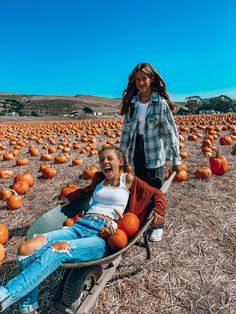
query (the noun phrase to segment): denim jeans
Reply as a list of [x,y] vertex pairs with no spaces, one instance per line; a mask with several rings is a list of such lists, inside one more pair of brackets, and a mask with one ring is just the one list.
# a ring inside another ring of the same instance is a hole
[[[99,236],[99,231],[109,224],[105,219],[95,216],[87,215],[70,227],[66,227],[62,229],[54,231],[44,234],[48,241],[34,253],[27,257],[17,256],[17,267],[19,274],[8,282],[6,286],[0,286],[0,300],[3,310],[19,299],[21,313],[28,313],[37,309],[38,305],[37,301],[38,297],[38,290],[37,286],[48,276],[63,263],[70,262],[79,262],[97,259],[109,254],[109,250],[107,241]],[[51,245],[52,243],[64,241],[69,243],[69,248],[65,250],[56,250]]]

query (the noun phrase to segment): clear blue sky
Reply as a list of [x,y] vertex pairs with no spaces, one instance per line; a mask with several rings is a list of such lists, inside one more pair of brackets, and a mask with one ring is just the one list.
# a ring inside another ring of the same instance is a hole
[[236,0],[204,0],[193,1],[189,0],[169,1],[148,0],[144,1],[136,0],[39,0],[1,0],[0,5],[0,92],[10,92],[32,94],[62,94],[66,95],[85,94],[113,97],[121,97],[123,91],[127,84],[127,77],[138,62],[149,62],[157,69],[166,82],[168,91],[176,101],[187,95],[212,96],[224,93],[236,99],[236,24],[235,20]]

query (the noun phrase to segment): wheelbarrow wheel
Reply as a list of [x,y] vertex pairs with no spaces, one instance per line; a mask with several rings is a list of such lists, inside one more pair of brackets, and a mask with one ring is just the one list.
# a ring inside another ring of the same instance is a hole
[[87,267],[86,268],[72,269],[67,276],[65,280],[63,289],[62,289],[60,305],[61,305],[65,308],[71,309],[75,313],[87,296],[91,291],[102,274],[102,267],[98,265],[95,266]]

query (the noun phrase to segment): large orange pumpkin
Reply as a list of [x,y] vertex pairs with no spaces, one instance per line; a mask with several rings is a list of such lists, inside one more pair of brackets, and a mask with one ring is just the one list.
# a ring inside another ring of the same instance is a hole
[[108,239],[108,244],[110,248],[114,251],[116,251],[122,249],[127,246],[128,242],[128,238],[126,234],[123,230],[117,228],[114,234],[109,236]]
[[216,151],[216,156],[214,157],[210,157],[209,162],[210,160],[210,166],[212,173],[218,175],[222,175],[228,171],[228,162],[225,156],[221,155],[219,155],[219,150]]
[[135,235],[135,234],[138,230],[140,225],[140,221],[138,217],[138,216],[133,213],[128,213],[130,212],[123,214],[123,218],[121,218],[118,222],[118,229],[119,229],[123,230],[126,234],[128,238],[129,238]]
[[2,224],[0,224],[0,243],[3,245],[5,245],[7,242],[9,238],[9,231],[6,225]]

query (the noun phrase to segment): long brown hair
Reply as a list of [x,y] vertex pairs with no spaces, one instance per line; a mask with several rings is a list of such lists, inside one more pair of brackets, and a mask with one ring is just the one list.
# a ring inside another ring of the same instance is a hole
[[130,110],[132,114],[133,110],[133,106],[134,106],[131,102],[132,98],[139,93],[139,91],[136,86],[135,81],[135,74],[140,71],[145,73],[149,78],[153,78],[153,80],[151,84],[152,91],[156,91],[157,92],[163,97],[164,97],[172,111],[175,109],[175,105],[171,100],[166,90],[166,85],[164,81],[160,75],[150,64],[146,63],[139,63],[134,69],[130,75],[128,79],[128,84],[126,89],[124,90],[121,105],[121,115],[127,114]]

